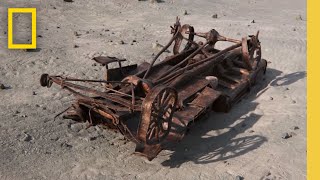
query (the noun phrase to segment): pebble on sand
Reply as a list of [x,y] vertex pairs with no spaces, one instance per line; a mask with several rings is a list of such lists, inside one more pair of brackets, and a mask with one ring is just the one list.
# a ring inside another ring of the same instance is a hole
[[218,18],[218,14],[213,14],[212,17],[213,18],[217,19]]
[[287,139],[292,137],[292,134],[287,133],[283,133],[282,136],[283,139]]
[[294,130],[296,130],[301,129],[297,126],[294,126],[293,129]]
[[1,83],[0,84],[0,89],[4,89],[2,90],[6,89],[5,85]]
[[24,133],[24,136],[23,141],[28,142],[32,140],[33,138],[33,137],[26,133]]
[[69,149],[73,147],[73,146],[65,142],[64,142],[59,145],[62,147],[64,147]]

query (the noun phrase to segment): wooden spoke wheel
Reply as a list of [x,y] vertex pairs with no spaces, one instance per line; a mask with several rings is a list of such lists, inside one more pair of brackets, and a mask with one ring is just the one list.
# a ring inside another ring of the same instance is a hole
[[138,132],[138,138],[145,143],[149,145],[153,145],[161,143],[165,139],[169,133],[171,128],[172,121],[172,117],[175,110],[175,107],[177,103],[177,98],[178,98],[176,90],[169,87],[160,86],[153,88],[151,92],[147,95],[142,105],[141,120]]

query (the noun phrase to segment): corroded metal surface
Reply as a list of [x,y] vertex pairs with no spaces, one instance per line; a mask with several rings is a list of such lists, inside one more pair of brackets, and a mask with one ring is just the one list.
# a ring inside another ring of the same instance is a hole
[[[193,27],[187,24],[181,25],[178,17],[176,22],[171,29],[172,37],[168,43],[155,57],[150,63],[135,64],[123,67],[121,63],[126,60],[113,57],[96,57],[92,60],[106,67],[104,80],[88,80],[43,74],[40,79],[41,86],[50,87],[54,83],[75,95],[76,99],[71,107],[66,112],[63,117],[80,122],[87,122],[91,125],[103,125],[112,129],[116,129],[137,145],[136,152],[151,160],[156,157],[159,152],[169,144],[178,141],[184,136],[189,124],[205,116],[208,111],[228,112],[232,105],[240,100],[249,91],[251,86],[265,73],[267,64],[261,57],[261,47],[258,37],[259,33],[238,40],[222,36],[214,29],[204,33],[196,32]],[[169,48],[173,43],[173,55],[167,57],[159,63],[155,63],[159,56]],[[220,41],[226,41],[234,44],[222,50],[216,49],[215,45]],[[107,64],[118,63],[118,68],[109,69]],[[202,37],[204,42],[194,42],[194,36]],[[187,41],[185,47],[180,47],[183,41]]]

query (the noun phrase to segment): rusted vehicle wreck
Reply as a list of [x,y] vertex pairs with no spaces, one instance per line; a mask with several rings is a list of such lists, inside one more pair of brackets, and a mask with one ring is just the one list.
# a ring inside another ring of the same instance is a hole
[[[193,27],[187,24],[181,25],[177,17],[176,23],[171,28],[172,37],[168,44],[156,55],[151,63],[146,63],[122,66],[123,59],[112,57],[95,57],[94,60],[104,66],[106,70],[104,80],[88,80],[42,74],[40,81],[41,85],[50,88],[53,82],[75,95],[76,99],[70,108],[65,112],[64,117],[80,122],[88,122],[92,125],[103,125],[121,132],[127,138],[137,144],[135,152],[145,156],[151,161],[167,144],[179,141],[184,135],[190,123],[201,118],[209,111],[228,112],[232,105],[239,101],[249,91],[251,86],[265,74],[267,63],[261,56],[261,47],[258,37],[259,33],[238,40],[225,37],[213,29],[205,33],[195,32]],[[155,63],[161,53],[168,49],[173,43],[173,54],[167,57],[159,63]],[[233,44],[222,50],[216,49],[215,46],[218,41],[227,41]],[[118,63],[118,68],[108,69],[109,63]],[[204,41],[195,42],[194,37],[202,37]],[[180,51],[180,47],[183,42],[186,46]]]

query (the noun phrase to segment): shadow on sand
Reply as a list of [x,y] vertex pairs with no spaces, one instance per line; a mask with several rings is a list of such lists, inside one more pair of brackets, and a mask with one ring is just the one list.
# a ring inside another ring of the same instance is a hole
[[[209,118],[201,120],[193,124],[188,133],[180,142],[175,144],[175,147],[167,147],[166,149],[173,151],[168,160],[162,162],[162,166],[168,166],[172,168],[178,167],[187,162],[192,162],[198,164],[205,164],[220,161],[224,161],[228,159],[243,155],[259,147],[268,140],[267,138],[259,135],[255,135],[254,132],[249,130],[261,117],[261,115],[253,113],[259,103],[253,101],[270,87],[280,83],[284,86],[295,82],[300,79],[305,77],[306,72],[298,72],[282,76],[280,71],[268,68],[264,80],[259,82],[254,86],[249,94],[243,98],[243,100],[234,106],[229,113],[211,113]],[[242,134],[240,138],[236,136]]]

